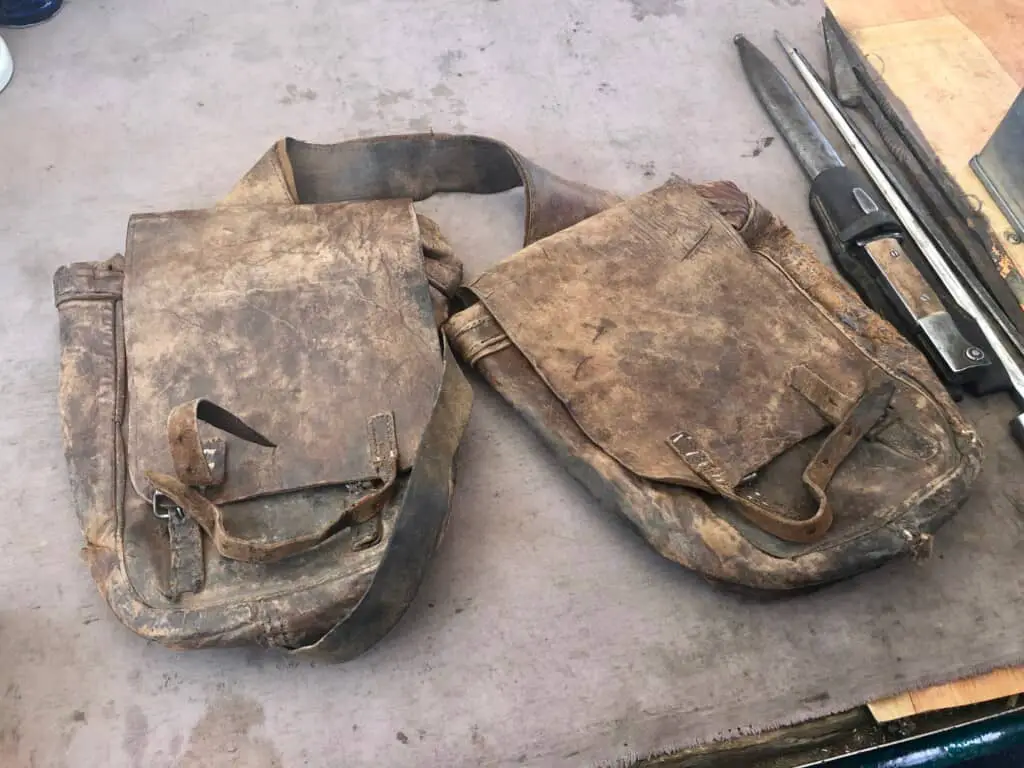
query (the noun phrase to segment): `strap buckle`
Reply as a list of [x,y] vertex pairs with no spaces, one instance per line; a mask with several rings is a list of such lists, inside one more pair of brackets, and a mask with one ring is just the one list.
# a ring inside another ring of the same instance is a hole
[[[184,515],[184,511],[167,496],[157,490],[153,495],[151,502],[152,513],[157,519],[164,520],[170,520],[172,515],[177,519],[181,519]],[[162,504],[160,499],[165,499],[167,503]]]

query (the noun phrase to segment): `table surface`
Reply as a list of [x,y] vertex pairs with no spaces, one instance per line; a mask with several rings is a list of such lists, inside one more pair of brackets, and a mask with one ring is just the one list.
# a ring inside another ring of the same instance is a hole
[[[418,596],[397,630],[361,659],[328,669],[250,649],[178,653],[141,641],[110,616],[78,555],[83,540],[71,508],[56,409],[58,332],[50,281],[58,264],[107,257],[122,247],[129,213],[210,206],[281,135],[325,143],[361,135],[435,130],[495,135],[559,174],[625,194],[639,194],[677,173],[696,180],[731,178],[825,252],[807,206],[807,181],[781,140],[768,145],[772,127],[745,84],[731,38],[741,30],[766,51],[779,28],[821,66],[820,2],[805,1],[569,0],[395,0],[218,2],[70,2],[51,23],[27,31],[3,31],[19,69],[0,99],[0,452],[4,505],[0,535],[0,766],[202,766],[595,764],[720,737],[744,723],[760,730],[860,705],[868,698],[935,677],[934,661],[916,654],[922,635],[939,632],[952,603],[973,619],[972,604],[995,587],[1019,592],[1017,572],[1005,565],[1021,538],[1012,504],[982,482],[968,506],[936,538],[937,556],[926,562],[903,561],[780,607],[720,594],[696,576],[657,556],[611,514],[605,514],[552,460],[518,416],[481,384],[463,447],[451,526]],[[522,196],[429,201],[428,206],[473,274],[515,250],[521,237]],[[981,639],[946,626],[945,642],[966,668],[1024,659],[1017,643],[1023,607],[1008,600]],[[1005,428],[1005,401],[971,412],[990,432]],[[1016,464],[992,449],[990,471],[1010,473]],[[849,668],[857,652],[867,652],[865,664]],[[898,614],[899,626],[871,623]],[[789,624],[778,613],[805,611]]]

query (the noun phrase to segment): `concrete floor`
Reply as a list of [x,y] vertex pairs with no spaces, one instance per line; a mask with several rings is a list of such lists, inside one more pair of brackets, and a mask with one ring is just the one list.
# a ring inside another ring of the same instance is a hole
[[[329,670],[257,652],[172,653],[136,638],[111,618],[77,555],[81,541],[70,505],[55,409],[58,341],[49,279],[60,263],[106,257],[121,248],[130,212],[209,206],[282,134],[324,143],[358,135],[425,130],[473,132],[496,136],[561,174],[628,194],[650,188],[673,173],[696,179],[730,178],[765,200],[805,237],[817,240],[806,206],[806,183],[781,142],[757,152],[770,127],[742,79],[730,37],[741,30],[767,50],[777,27],[820,62],[816,0],[377,0],[210,3],[203,0],[69,0],[61,16],[36,29],[4,33],[17,62],[16,79],[0,99],[0,454],[3,526],[0,530],[0,764],[7,766],[205,766],[590,764],[715,736],[697,711],[680,711],[665,645],[695,622],[688,614],[719,599],[703,583],[656,557],[553,467],[525,427],[493,396],[480,389],[463,456],[455,511],[445,543],[414,606],[394,634],[364,659]],[[473,273],[516,248],[522,201],[515,195],[430,204]],[[724,690],[711,692],[719,709],[735,705]]]

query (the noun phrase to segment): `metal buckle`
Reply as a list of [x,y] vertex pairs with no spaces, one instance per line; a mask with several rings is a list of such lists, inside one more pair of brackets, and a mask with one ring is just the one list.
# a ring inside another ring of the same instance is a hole
[[162,498],[170,501],[169,497],[159,492],[154,492],[152,500],[152,514],[158,519],[165,520],[169,520],[172,514],[179,520],[184,514],[183,510],[175,504],[161,505],[159,500]]

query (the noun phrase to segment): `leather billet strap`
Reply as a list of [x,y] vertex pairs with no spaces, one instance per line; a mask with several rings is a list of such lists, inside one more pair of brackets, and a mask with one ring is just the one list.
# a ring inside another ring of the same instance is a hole
[[[305,551],[321,543],[349,524],[361,522],[375,514],[377,505],[384,500],[394,484],[398,469],[398,453],[394,419],[390,412],[370,417],[368,424],[370,450],[375,477],[353,482],[360,484],[369,481],[370,488],[342,507],[337,518],[319,530],[287,540],[270,542],[239,536],[228,531],[222,509],[208,499],[187,481],[203,475],[193,465],[183,459],[184,476],[175,477],[155,472],[145,473],[156,492],[165,496],[199,524],[222,556],[234,560],[262,563],[273,562]],[[214,405],[215,411],[204,409],[205,414],[214,418],[222,428],[226,424],[236,436],[269,446],[273,445],[230,413]],[[175,449],[174,435],[189,435],[182,445],[190,445],[193,454],[198,443],[198,433],[191,440],[191,430],[177,428],[199,409],[193,403],[174,409],[170,418],[173,454]],[[180,460],[176,455],[176,472]],[[183,448],[180,452],[184,457],[187,453]],[[203,456],[200,445],[199,456]]]
[[[286,185],[296,204],[388,199],[422,200],[438,193],[465,193],[492,194],[523,186],[526,199],[524,243],[528,244],[574,224],[620,201],[618,196],[583,184],[568,181],[539,167],[500,141],[473,135],[413,134],[359,139],[323,146],[287,138],[277,144],[273,160],[283,168]],[[264,173],[259,164],[250,174]]]
[[203,558],[202,528],[179,507],[167,512],[167,522],[169,557],[169,564],[167,582],[164,594],[170,601],[178,601],[184,594],[200,592],[205,582],[205,566]]
[[832,524],[833,512],[827,496],[826,489],[839,466],[867,433],[884,415],[895,390],[894,382],[887,380],[869,387],[824,441],[802,475],[802,481],[818,502],[817,512],[809,518],[800,519],[761,499],[756,492],[740,490],[729,486],[724,479],[725,475],[705,449],[688,432],[679,432],[668,439],[669,444],[685,463],[720,495],[736,504],[741,512],[749,521],[782,540],[800,543],[809,543],[822,539]]
[[415,596],[431,558],[443,535],[450,511],[454,455],[468,421],[472,402],[472,389],[444,341],[444,369],[436,400],[411,470],[387,546],[369,587],[356,606],[316,643],[292,650],[293,654],[342,662],[360,655],[382,638],[399,620]]

